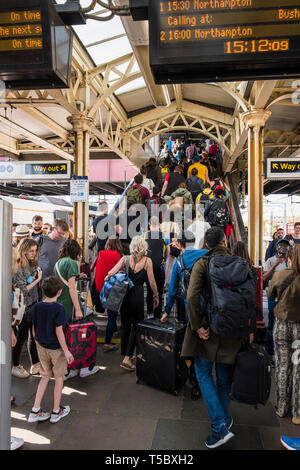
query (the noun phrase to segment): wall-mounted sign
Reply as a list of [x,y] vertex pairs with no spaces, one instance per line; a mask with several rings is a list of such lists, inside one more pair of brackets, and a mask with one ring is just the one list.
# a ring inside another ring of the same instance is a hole
[[[148,0],[148,10],[150,53],[150,62],[156,83],[162,84],[238,80],[265,79],[295,77],[300,75],[300,7],[299,0],[184,0],[180,1],[160,0]],[[131,0],[130,4],[134,10],[137,0]]]
[[278,179],[276,180],[282,179],[286,180],[287,179],[300,179],[300,158],[286,158],[282,159],[274,158],[269,158],[266,162],[266,178],[269,179]]
[[4,81],[7,88],[20,89],[64,88],[69,86],[72,56],[73,34],[71,29],[67,29],[56,11],[52,0],[11,0],[1,2],[0,9],[0,80]]
[[32,161],[28,162],[20,162],[10,161],[8,162],[0,162],[0,180],[14,182],[15,180],[28,181],[41,180],[39,181],[49,180],[47,181],[56,180],[68,180],[71,176],[71,162],[69,161],[36,162]]
[[73,177],[70,182],[70,197],[71,203],[78,202],[88,202],[89,198],[89,182],[87,177],[83,177],[77,176],[79,177]]

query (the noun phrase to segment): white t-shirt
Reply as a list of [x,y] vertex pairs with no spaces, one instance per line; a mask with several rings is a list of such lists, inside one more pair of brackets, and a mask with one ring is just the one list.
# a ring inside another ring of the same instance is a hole
[[[266,260],[263,266],[263,272],[265,273],[269,271],[277,260],[277,256],[274,256]],[[285,261],[276,266],[275,271],[276,272],[284,270],[289,268],[289,266],[288,261]]]
[[192,232],[194,234],[195,238],[195,243],[194,248],[197,249],[202,249],[203,247],[204,239],[204,235],[207,230],[211,228],[209,223],[204,221],[199,220],[195,220],[188,228],[187,230]]
[[153,189],[155,186],[155,185],[152,179],[146,178],[143,181],[142,186],[148,189],[149,192],[151,197],[153,196]]

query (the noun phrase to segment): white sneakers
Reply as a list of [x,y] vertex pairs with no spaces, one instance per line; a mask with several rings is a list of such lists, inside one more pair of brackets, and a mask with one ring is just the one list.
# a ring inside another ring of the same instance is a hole
[[84,368],[80,369],[80,374],[79,374],[81,378],[84,378],[88,376],[96,374],[100,369],[100,367],[96,365],[90,370],[87,366],[87,368]]
[[34,364],[30,369],[30,374],[22,365],[14,366],[12,368],[12,375],[18,378],[27,378],[31,375],[36,375],[40,373],[40,364],[38,363],[39,364]]
[[10,450],[16,450],[23,446],[24,442],[25,441],[21,438],[18,438],[11,436],[10,441]]
[[12,369],[12,375],[18,378],[28,378],[30,375],[30,373],[24,369],[25,368],[21,365],[17,365],[19,366],[13,366]]
[[65,381],[79,375],[79,371],[75,369],[70,369],[66,375],[64,377],[64,381]]
[[64,376],[64,381],[70,379],[79,375],[82,378],[88,377],[88,376],[96,374],[100,369],[100,367],[96,365],[90,370],[88,367],[78,370],[70,369],[67,375]]
[[31,411],[28,418],[28,422],[37,422],[41,421],[42,422],[48,420],[50,417],[50,413],[43,412],[40,408],[37,412],[36,412],[32,410]]
[[50,423],[55,423],[66,416],[70,413],[70,407],[68,406],[61,406],[58,412],[54,412],[53,410],[50,417],[50,413],[44,412],[40,409],[36,412],[32,410],[31,411],[28,418],[28,422],[34,422],[45,421],[49,419],[50,418]]
[[61,406],[58,412],[53,412],[53,410],[51,414],[50,421],[51,423],[55,423],[59,421],[61,419],[67,416],[70,412],[70,407],[68,406]]
[[30,369],[30,374],[32,375],[36,375],[40,373],[40,363],[39,363],[32,365]]

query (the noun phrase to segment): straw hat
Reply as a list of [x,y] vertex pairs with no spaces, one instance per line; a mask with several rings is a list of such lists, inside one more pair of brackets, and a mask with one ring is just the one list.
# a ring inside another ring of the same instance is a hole
[[22,237],[26,237],[26,236],[30,235],[30,231],[29,228],[25,225],[18,225],[14,234],[14,236]]

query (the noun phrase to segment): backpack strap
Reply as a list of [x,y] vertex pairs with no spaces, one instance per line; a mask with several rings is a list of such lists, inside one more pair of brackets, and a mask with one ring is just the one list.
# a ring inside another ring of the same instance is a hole
[[128,276],[130,264],[130,255],[127,255],[125,260],[126,274]]
[[185,268],[183,261],[183,256],[184,255],[180,254],[177,259],[179,266],[182,272],[186,269]]
[[[69,285],[68,283],[63,277],[60,272],[59,267],[59,262],[58,260],[54,267],[56,270],[60,278],[64,285],[66,285],[69,289]],[[79,295],[80,291],[77,290],[76,291]]]

